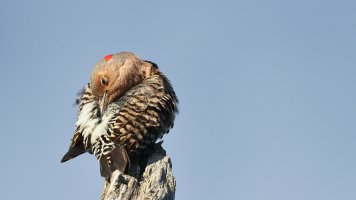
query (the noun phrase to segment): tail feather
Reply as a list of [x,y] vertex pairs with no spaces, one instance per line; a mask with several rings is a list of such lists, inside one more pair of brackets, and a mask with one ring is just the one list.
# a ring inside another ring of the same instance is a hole
[[123,173],[125,172],[126,168],[130,163],[130,161],[127,152],[124,147],[123,147],[119,145],[114,145],[116,146],[115,148],[111,150],[111,152],[105,155],[102,155],[99,160],[100,164],[100,170],[101,176],[106,178],[106,180],[109,180],[112,173],[116,170],[118,170]]

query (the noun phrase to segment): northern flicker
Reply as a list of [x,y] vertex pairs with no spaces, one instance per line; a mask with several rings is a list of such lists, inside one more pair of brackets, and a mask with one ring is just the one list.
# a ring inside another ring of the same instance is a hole
[[90,83],[83,89],[79,102],[79,112],[75,132],[68,151],[64,156],[60,162],[64,162],[73,158],[83,153],[88,152],[95,155],[99,162],[101,175],[107,179],[110,179],[111,173],[117,170],[124,174],[131,159],[135,156],[145,151],[173,127],[175,116],[178,111],[178,100],[168,78],[160,72],[157,65],[152,62],[142,60],[132,53],[128,52],[108,55],[102,59],[95,65],[90,77]]

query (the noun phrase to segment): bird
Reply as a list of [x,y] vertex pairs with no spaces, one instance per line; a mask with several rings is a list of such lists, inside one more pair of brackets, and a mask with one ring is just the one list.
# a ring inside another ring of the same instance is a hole
[[153,62],[141,59],[132,52],[120,52],[122,53],[109,54],[95,64],[90,76],[90,80],[80,93],[80,98],[78,99],[79,109],[73,137],[72,137],[68,152],[62,158],[61,163],[65,162],[87,152],[95,155],[100,165],[100,173],[106,180],[110,180],[111,174],[115,171],[121,173],[125,173],[130,164],[131,160],[142,153],[146,152],[173,127],[175,118],[178,111],[178,99],[170,81],[159,69],[157,65]]

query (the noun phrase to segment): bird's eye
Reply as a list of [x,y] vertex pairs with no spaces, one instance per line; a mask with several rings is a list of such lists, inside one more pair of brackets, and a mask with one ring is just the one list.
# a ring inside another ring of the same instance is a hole
[[103,85],[108,85],[108,81],[107,78],[103,77],[102,76],[101,83]]

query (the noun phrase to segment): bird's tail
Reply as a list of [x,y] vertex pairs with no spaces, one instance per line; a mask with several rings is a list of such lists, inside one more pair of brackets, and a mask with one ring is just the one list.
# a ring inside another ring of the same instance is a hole
[[119,170],[120,172],[124,173],[126,168],[130,163],[129,157],[125,148],[117,144],[116,143],[115,148],[113,148],[108,154],[104,155],[101,156],[99,160],[100,166],[100,170],[101,176],[106,178],[106,180],[109,180],[111,175],[115,170]]

